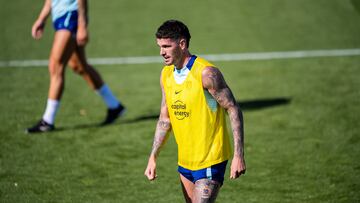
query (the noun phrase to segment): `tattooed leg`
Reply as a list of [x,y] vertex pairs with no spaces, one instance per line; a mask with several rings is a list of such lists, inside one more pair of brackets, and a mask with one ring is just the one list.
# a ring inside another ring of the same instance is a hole
[[222,185],[218,182],[213,180],[205,179],[201,179],[195,182],[195,188],[193,196],[194,202],[195,203],[214,203],[217,196],[221,186]]

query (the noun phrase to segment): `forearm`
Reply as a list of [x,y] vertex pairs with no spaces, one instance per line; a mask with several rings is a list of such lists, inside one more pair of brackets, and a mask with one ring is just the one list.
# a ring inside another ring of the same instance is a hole
[[168,135],[171,129],[171,124],[169,119],[161,119],[161,117],[157,123],[157,125],[154,138],[152,149],[150,156],[152,158],[154,158],[155,160],[159,153],[161,148],[165,143],[168,137]]
[[50,14],[51,10],[51,0],[46,0],[44,5],[39,15],[37,20],[42,21],[44,23]]
[[81,27],[86,28],[87,26],[87,15],[88,9],[87,0],[78,0],[78,26]]
[[244,136],[243,119],[243,115],[238,105],[236,104],[234,104],[234,105],[227,109],[230,120],[230,122],[232,130],[234,142],[234,156],[238,156],[242,158],[244,157]]

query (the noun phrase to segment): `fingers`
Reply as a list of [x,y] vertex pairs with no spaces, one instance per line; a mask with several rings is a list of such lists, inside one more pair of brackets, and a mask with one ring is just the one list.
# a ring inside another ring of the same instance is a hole
[[33,38],[37,40],[41,38],[43,33],[44,25],[44,23],[40,22],[35,22],[35,23],[32,28],[32,32],[31,33]]
[[154,181],[155,177],[152,173],[146,173],[148,174],[144,174],[147,176],[148,180],[152,181],[153,179]]
[[39,40],[42,36],[42,31],[41,30],[37,30],[33,36],[34,39]]
[[230,175],[230,179],[235,179],[239,177],[239,173],[236,171],[234,172],[233,170]]
[[149,168],[151,169],[147,168],[145,171],[144,175],[148,178],[148,180],[152,181],[153,179],[154,181],[157,176],[156,175],[155,169]]
[[231,170],[230,177],[230,179],[234,179],[238,178],[243,174],[245,174],[245,170],[243,169],[239,170]]
[[245,174],[246,168],[245,162],[243,158],[244,157],[238,157],[234,156],[233,160],[232,160],[230,176],[230,179],[235,179],[239,177],[243,174]]
[[87,43],[89,39],[89,36],[87,31],[86,28],[80,27],[79,26],[76,36],[77,44],[80,46],[85,46]]
[[80,46],[85,46],[87,43],[88,39],[86,38],[82,38],[78,37],[77,40],[77,44]]
[[38,28],[39,27],[33,27],[32,32],[33,33],[31,33],[33,38],[36,39],[42,38],[41,37],[41,33]]

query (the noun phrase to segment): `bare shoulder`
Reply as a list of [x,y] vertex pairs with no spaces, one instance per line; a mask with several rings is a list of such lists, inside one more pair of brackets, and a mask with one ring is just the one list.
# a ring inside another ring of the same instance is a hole
[[208,76],[214,74],[221,74],[220,70],[217,68],[212,66],[208,66],[204,68],[202,72],[202,76],[205,77],[203,76]]
[[215,89],[221,89],[226,87],[226,84],[222,74],[218,68],[209,66],[210,67],[206,67],[202,72],[202,79],[203,87],[206,89],[212,90]]

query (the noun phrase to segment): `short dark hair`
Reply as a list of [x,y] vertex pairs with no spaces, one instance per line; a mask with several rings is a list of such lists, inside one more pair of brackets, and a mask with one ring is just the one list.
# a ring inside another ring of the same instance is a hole
[[176,20],[167,20],[159,27],[155,35],[159,39],[164,38],[168,38],[176,40],[183,39],[185,39],[187,47],[189,47],[190,40],[191,36],[189,31],[186,25],[180,21]]

